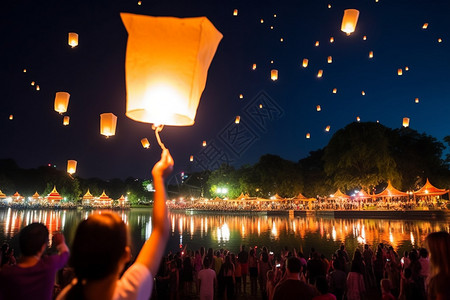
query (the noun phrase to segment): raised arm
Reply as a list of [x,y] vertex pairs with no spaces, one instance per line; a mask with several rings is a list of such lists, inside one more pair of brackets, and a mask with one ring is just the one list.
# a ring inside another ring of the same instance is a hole
[[157,272],[169,237],[170,225],[168,218],[166,204],[166,193],[164,184],[164,180],[172,171],[174,162],[168,150],[169,149],[164,149],[161,156],[161,160],[154,165],[152,173],[155,191],[154,197],[152,223],[152,232],[150,238],[146,241],[139,254],[136,260],[136,262],[147,266],[153,276],[155,276]]

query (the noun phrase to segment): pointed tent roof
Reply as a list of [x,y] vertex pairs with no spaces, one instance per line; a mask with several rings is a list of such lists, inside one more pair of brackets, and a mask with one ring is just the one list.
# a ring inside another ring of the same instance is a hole
[[216,196],[213,201],[215,202],[220,201],[224,200],[220,198],[221,197]]
[[90,193],[89,188],[86,193],[83,197],[83,200],[89,200],[94,198],[92,194]]
[[102,191],[104,192],[100,195],[99,200],[104,201],[109,201],[113,199],[109,198],[110,197],[106,195],[105,191]]
[[301,193],[300,193],[292,199],[297,200],[306,200],[309,198],[307,198]]
[[37,191],[33,194],[32,198],[36,199],[40,197],[40,196],[37,192]]
[[118,201],[123,202],[121,201],[126,201],[125,197],[122,195],[121,196],[118,200]]
[[404,197],[408,196],[408,194],[404,192],[402,192],[398,190],[393,187],[390,181],[388,181],[388,185],[385,190],[378,194],[375,194],[375,197]]
[[16,192],[13,196],[14,197],[22,197],[17,191]]
[[339,188],[335,193],[330,196],[329,198],[334,199],[350,199],[351,197],[341,192]]
[[425,184],[421,189],[412,193],[417,196],[435,196],[442,195],[450,191],[443,189],[439,189],[435,187],[429,182],[428,177]]
[[241,192],[240,196],[236,198],[238,199],[236,200],[241,200],[245,199],[245,195]]
[[0,200],[2,198],[6,198],[6,196],[0,189]]
[[56,187],[55,185],[51,193],[47,196],[47,200],[58,201],[62,200],[62,199],[61,195],[57,192]]
[[358,198],[371,198],[374,196],[367,193],[367,192],[362,189],[353,197]]
[[278,194],[277,192],[274,196],[275,200],[281,200],[285,198],[282,198],[282,197],[278,195]]

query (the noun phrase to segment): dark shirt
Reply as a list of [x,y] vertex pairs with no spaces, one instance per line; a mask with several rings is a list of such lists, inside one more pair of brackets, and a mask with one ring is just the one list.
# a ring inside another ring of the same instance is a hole
[[320,295],[314,287],[303,282],[299,280],[288,279],[283,281],[276,285],[274,291],[273,300],[286,300],[291,299],[308,300],[312,300],[314,297]]
[[55,280],[55,276],[58,270],[64,267],[68,260],[69,253],[65,252],[60,255],[43,256],[34,266],[24,268],[16,265],[12,266],[5,266],[0,272],[0,299],[4,299],[27,300],[31,299],[36,300],[51,300]]
[[238,257],[238,262],[243,263],[247,263],[248,261],[248,251],[247,253],[244,249],[244,251],[239,252]]

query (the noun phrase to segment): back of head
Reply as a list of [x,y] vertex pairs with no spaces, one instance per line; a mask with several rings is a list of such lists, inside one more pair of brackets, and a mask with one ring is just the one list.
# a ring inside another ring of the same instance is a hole
[[105,212],[101,214],[94,214],[79,224],[74,238],[70,262],[74,269],[76,277],[80,280],[84,279],[91,280],[96,280],[101,279],[117,271],[118,263],[125,251],[125,247],[128,245],[128,234],[126,226],[117,214]]
[[450,234],[444,231],[431,233],[426,238],[425,242],[429,251],[430,256],[431,270],[432,274],[442,273],[442,275],[450,276]]
[[297,257],[291,256],[286,260],[287,268],[288,269],[290,273],[300,273],[302,266],[300,261]]
[[419,253],[420,257],[425,258],[429,257],[428,256],[428,251],[424,248],[420,248]]
[[19,236],[19,245],[23,256],[32,256],[37,254],[42,248],[42,246],[48,244],[48,237],[49,233],[47,228],[44,224],[40,223],[33,223],[21,229]]

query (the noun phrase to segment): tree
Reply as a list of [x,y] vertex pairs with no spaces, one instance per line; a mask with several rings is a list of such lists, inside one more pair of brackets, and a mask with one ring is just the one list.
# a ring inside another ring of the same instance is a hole
[[[231,166],[227,164],[222,164],[219,168],[211,173],[208,179],[207,184],[209,188],[211,195],[216,196],[226,196],[231,198],[235,198],[240,195],[241,191],[239,185],[239,181],[236,170]],[[223,193],[219,192],[218,188],[226,188],[228,193]]]
[[336,191],[330,182],[324,170],[324,163],[322,159],[324,155],[324,149],[320,149],[318,150],[310,152],[309,156],[299,161],[299,167],[302,173],[303,178],[304,182],[304,188],[302,192],[304,196],[309,197],[323,196],[328,195]]
[[380,124],[371,122],[360,123],[354,122],[341,129],[335,133],[326,147],[323,158],[325,172],[335,187],[347,190],[355,188],[362,188],[369,192],[373,187],[382,182],[389,180],[394,184],[398,186],[401,182],[401,178],[396,169],[396,164],[389,147],[391,131],[387,128]]

